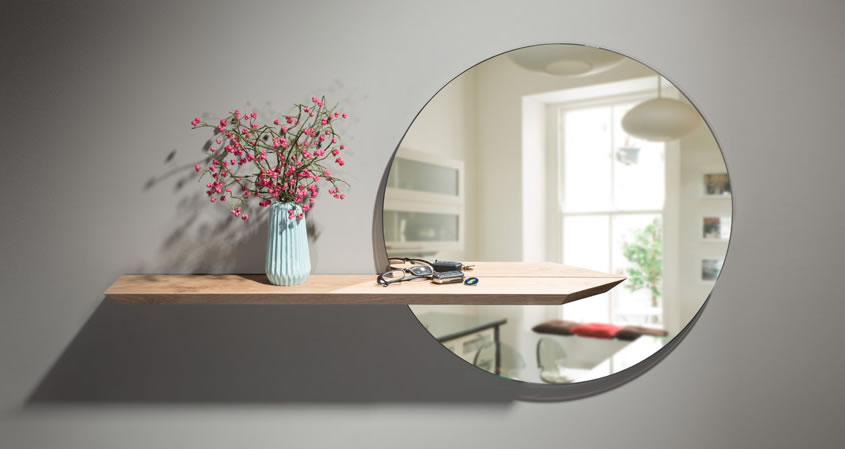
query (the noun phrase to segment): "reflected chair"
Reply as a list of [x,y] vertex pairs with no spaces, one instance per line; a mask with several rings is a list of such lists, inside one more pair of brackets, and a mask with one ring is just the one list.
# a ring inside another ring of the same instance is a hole
[[554,384],[570,383],[573,379],[562,374],[560,368],[563,361],[567,359],[567,354],[563,347],[553,339],[544,337],[538,340],[536,349],[537,361],[540,372],[540,379],[544,382]]
[[479,348],[474,357],[473,361],[473,365],[492,373],[505,377],[519,379],[521,371],[525,370],[526,364],[523,358],[515,348],[510,345],[501,342],[489,341]]

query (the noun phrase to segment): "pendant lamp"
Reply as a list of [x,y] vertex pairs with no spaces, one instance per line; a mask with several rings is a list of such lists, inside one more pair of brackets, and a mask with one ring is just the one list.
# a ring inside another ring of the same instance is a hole
[[691,132],[700,125],[700,117],[696,110],[688,103],[677,99],[661,97],[661,78],[658,74],[658,97],[636,105],[623,116],[621,124],[623,129],[630,135],[650,141],[660,141],[664,142],[678,139]]

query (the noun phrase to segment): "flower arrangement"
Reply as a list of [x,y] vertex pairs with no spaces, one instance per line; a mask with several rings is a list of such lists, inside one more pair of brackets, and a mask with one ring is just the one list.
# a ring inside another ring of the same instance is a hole
[[197,118],[191,121],[193,128],[212,128],[214,132],[207,166],[195,165],[194,169],[201,174],[199,180],[208,175],[212,178],[205,186],[209,201],[231,204],[231,214],[246,222],[249,218],[247,210],[249,200],[256,199],[259,207],[267,207],[275,202],[292,203],[299,207],[288,210],[288,219],[300,219],[312,208],[319,193],[318,182],[322,180],[331,186],[327,193],[342,201],[346,195],[340,192],[339,184],[350,185],[330,173],[329,166],[331,162],[342,167],[345,163],[341,155],[345,148],[334,127],[336,121],[347,118],[347,114],[336,111],[337,106],[328,109],[324,98],[311,97],[311,104],[295,104],[289,114],[270,123],[260,123],[256,112],[242,114],[237,108],[218,123],[208,123]]

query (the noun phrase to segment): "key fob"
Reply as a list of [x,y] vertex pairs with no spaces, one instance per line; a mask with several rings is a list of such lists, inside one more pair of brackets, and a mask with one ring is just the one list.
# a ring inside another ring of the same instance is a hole
[[464,279],[464,273],[460,271],[447,271],[445,272],[435,272],[432,276],[432,282],[436,284],[462,283]]

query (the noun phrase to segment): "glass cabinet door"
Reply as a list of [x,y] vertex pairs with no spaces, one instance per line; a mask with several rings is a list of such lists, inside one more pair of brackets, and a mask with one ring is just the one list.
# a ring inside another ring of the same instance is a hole
[[385,210],[384,215],[384,225],[385,240],[389,242],[457,242],[459,231],[459,216],[455,214]]
[[431,163],[397,157],[392,166],[388,180],[388,187],[406,190],[453,196],[459,196],[461,192],[459,191],[460,175],[459,169],[444,165],[438,165]]

